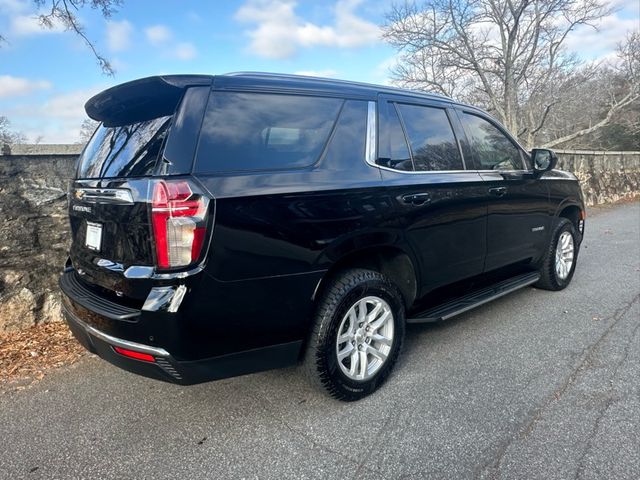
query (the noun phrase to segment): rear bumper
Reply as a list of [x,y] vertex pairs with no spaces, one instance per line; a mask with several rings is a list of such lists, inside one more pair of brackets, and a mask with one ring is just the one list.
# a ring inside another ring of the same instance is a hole
[[[188,385],[292,365],[296,363],[302,346],[302,340],[276,344],[197,360],[184,360],[176,357],[165,348],[123,338],[124,335],[138,339],[147,338],[141,333],[134,335],[140,329],[146,330],[139,319],[145,312],[120,306],[94,295],[77,282],[71,282],[64,274],[59,283],[63,294],[62,308],[65,319],[75,337],[86,349],[107,361],[125,370],[148,377],[173,383]],[[149,361],[134,359],[117,352],[116,347],[127,350],[148,355],[152,357]],[[161,315],[169,315],[162,312],[155,312],[154,322],[161,322]]]
[[[246,351],[198,361],[177,361],[170,353],[163,349],[125,340],[106,334],[84,322],[63,306],[64,317],[75,338],[88,350],[114,365],[131,372],[151,378],[184,385],[194,384],[266,370],[288,366],[296,361],[302,342],[293,342]],[[116,352],[114,346],[150,355],[154,358],[153,362],[132,359]]]

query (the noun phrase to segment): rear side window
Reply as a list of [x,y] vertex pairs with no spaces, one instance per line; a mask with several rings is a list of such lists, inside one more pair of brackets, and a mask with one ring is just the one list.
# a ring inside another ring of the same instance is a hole
[[462,119],[470,141],[477,162],[479,170],[522,170],[524,167],[520,151],[509,138],[490,122],[476,115],[463,112]]
[[195,169],[199,173],[284,169],[306,167],[316,162],[323,150],[343,103],[340,99],[292,95],[226,92],[214,92],[210,98],[201,131]]
[[326,162],[327,167],[331,168],[336,165],[348,165],[352,159],[361,159],[365,157],[365,148],[367,105],[367,101],[351,100],[347,100],[342,109],[333,135],[328,144],[323,162]]
[[416,171],[435,171],[464,170],[463,164],[454,133],[445,109],[433,107],[403,104],[398,104],[397,106],[402,118],[413,156],[413,160]]
[[166,116],[146,121],[117,127],[106,127],[101,125],[96,131],[79,159],[77,177],[82,178],[99,178],[132,177],[151,175],[156,166],[170,122],[171,116]]

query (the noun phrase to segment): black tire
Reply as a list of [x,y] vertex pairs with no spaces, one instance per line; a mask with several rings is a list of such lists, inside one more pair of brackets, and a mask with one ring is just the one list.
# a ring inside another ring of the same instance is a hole
[[[559,218],[552,233],[550,243],[541,265],[540,272],[541,278],[534,286],[545,290],[558,291],[567,287],[571,281],[574,274],[577,262],[580,243],[580,238],[572,222],[565,218]],[[555,261],[556,251],[559,239],[564,232],[568,232],[572,238],[574,247],[573,262],[566,278],[560,278],[556,272]]]
[[[348,269],[336,275],[320,297],[315,312],[313,325],[304,359],[304,368],[306,375],[311,383],[324,389],[334,398],[345,401],[356,401],[374,392],[386,380],[398,358],[405,335],[405,308],[399,289],[383,275],[374,271],[362,269]],[[386,359],[372,378],[365,380],[353,380],[343,373],[338,363],[336,342],[339,328],[344,318],[357,301],[368,296],[375,296],[385,301],[390,308],[393,316],[393,338],[391,347]]]

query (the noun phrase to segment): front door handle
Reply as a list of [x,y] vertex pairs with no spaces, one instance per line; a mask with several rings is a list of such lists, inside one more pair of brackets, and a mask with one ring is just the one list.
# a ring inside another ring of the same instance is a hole
[[489,189],[490,194],[495,196],[500,197],[504,196],[507,192],[507,187],[494,187]]
[[423,205],[428,203],[431,201],[431,197],[429,193],[419,193],[417,194],[410,194],[402,196],[402,201],[407,204],[416,205]]

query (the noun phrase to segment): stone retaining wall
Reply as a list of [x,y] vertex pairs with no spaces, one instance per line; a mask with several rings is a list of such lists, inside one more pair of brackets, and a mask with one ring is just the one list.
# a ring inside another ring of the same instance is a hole
[[[82,147],[78,145],[23,145],[0,148],[0,331],[13,330],[37,323],[60,320],[60,303],[56,282],[66,257],[69,239],[66,211],[66,190],[73,173],[75,161]],[[640,152],[612,152],[558,151],[560,168],[574,172],[582,183],[586,201],[590,205],[615,201],[640,193]]]
[[26,145],[0,148],[0,332],[29,326],[35,323],[60,320],[60,306],[57,279],[68,248],[68,222],[66,214],[66,192],[77,157],[82,147],[78,145]]
[[558,168],[574,173],[580,181],[586,202],[588,206],[614,202],[624,198],[637,196],[640,192],[640,152],[606,152],[579,150],[574,151],[566,150],[555,150],[559,157]]

